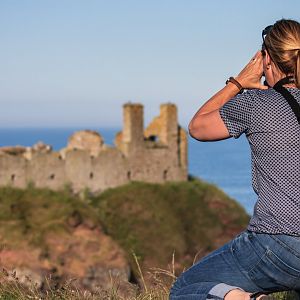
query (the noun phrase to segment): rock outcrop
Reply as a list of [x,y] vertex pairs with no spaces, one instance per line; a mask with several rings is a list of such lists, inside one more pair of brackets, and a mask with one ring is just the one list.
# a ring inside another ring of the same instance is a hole
[[107,288],[111,283],[111,276],[117,276],[119,280],[128,283],[131,271],[129,265],[127,255],[117,242],[105,233],[94,208],[68,193],[60,193],[32,188],[24,190],[3,187],[0,191],[0,269],[6,269],[8,274],[15,274],[19,281],[29,284],[31,280],[39,287],[44,287],[46,278],[51,275],[51,282],[60,284],[70,279],[75,279],[74,283],[78,288],[93,291],[98,287]]
[[38,287],[42,287],[45,283],[45,279],[51,275],[53,282],[64,282],[70,279],[75,279],[76,286],[80,288],[92,291],[96,291],[98,287],[107,288],[111,285],[111,277],[118,277],[120,281],[128,282],[130,274],[130,269],[124,251],[108,236],[103,233],[99,227],[91,228],[84,224],[81,224],[71,229],[69,234],[58,235],[54,232],[49,232],[45,237],[43,248],[34,247],[23,241],[22,248],[16,248],[11,245],[7,244],[0,250],[1,263],[1,267],[8,271],[8,275],[14,272],[20,282],[27,284],[34,282]]

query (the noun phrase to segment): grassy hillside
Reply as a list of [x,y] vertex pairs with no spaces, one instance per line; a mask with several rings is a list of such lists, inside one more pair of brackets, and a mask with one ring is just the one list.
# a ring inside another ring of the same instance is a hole
[[[246,226],[249,218],[242,207],[214,186],[198,180],[192,180],[187,182],[159,184],[150,184],[134,182],[128,185],[108,190],[99,196],[90,196],[87,191],[82,199],[73,195],[68,191],[56,192],[45,189],[37,189],[33,187],[24,190],[8,187],[0,189],[0,254],[6,249],[20,249],[19,262],[26,259],[30,259],[30,255],[21,257],[26,251],[33,255],[36,248],[40,251],[38,258],[49,264],[52,258],[52,253],[47,242],[47,236],[54,234],[59,249],[63,246],[58,243],[64,236],[73,239],[72,235],[80,224],[86,226],[92,230],[101,226],[103,231],[109,235],[127,252],[127,256],[134,273],[138,277],[132,252],[136,253],[144,273],[151,267],[160,267],[164,269],[171,261],[173,252],[175,251],[175,266],[179,272],[184,267],[190,266],[196,254],[203,255],[226,242]],[[53,289],[46,295],[37,289],[22,288],[18,280],[8,281],[1,280],[7,276],[4,271],[0,271],[0,299],[27,299],[44,297],[42,299],[103,299],[103,295],[111,295],[111,299],[123,299],[115,287],[109,290],[101,290],[96,294],[90,294],[65,285],[60,289]],[[163,288],[159,285],[153,290],[148,290],[129,299],[168,299],[168,284]],[[67,257],[76,261],[78,253],[67,250]],[[62,265],[63,260],[61,256],[57,256],[57,266]],[[278,294],[277,299],[294,299],[286,297],[282,294]],[[94,248],[96,242],[92,242],[89,247]],[[89,256],[87,252],[83,251],[83,255]]]
[[242,207],[214,186],[198,180],[193,180],[186,182],[155,184],[136,182],[106,191],[100,195],[87,197],[80,199],[67,191],[58,192],[30,187],[24,190],[7,187],[0,189],[0,242],[4,245],[14,248],[24,247],[24,242],[29,245],[41,249],[44,256],[49,256],[46,238],[51,232],[59,236],[71,234],[72,229],[77,223],[96,224],[101,224],[105,232],[121,245],[126,251],[132,266],[135,266],[132,255],[132,251],[139,257],[142,266],[149,266],[166,267],[170,262],[174,251],[178,268],[190,265],[197,253],[201,256],[223,244],[233,236],[245,228],[249,218]]
[[70,230],[70,224],[74,218],[80,218],[80,222],[90,222],[99,223],[99,219],[94,209],[77,198],[71,195],[69,191],[61,192],[57,192],[46,189],[37,189],[30,187],[25,190],[8,187],[0,188],[0,240],[2,244],[11,247],[16,248],[23,245],[25,241],[33,247],[45,247],[44,240],[45,236],[51,232],[59,234],[67,234]]
[[128,253],[135,252],[141,259],[145,266],[156,266],[165,267],[171,260],[172,254],[175,250],[175,260],[182,266],[189,266],[197,253],[201,256],[223,244],[236,234],[246,227],[249,218],[242,207],[213,185],[197,180],[187,182],[173,183],[167,183],[162,185],[137,182],[120,187],[108,190],[99,196],[92,199],[92,204],[97,208],[102,223],[107,233],[117,240]]

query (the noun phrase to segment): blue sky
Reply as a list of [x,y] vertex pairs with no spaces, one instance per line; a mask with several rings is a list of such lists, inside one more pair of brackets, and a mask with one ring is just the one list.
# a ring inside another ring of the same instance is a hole
[[187,127],[189,120],[204,101],[224,85],[226,79],[237,74],[244,65],[261,46],[261,29],[283,17],[299,20],[300,0],[273,1],[267,0],[242,1],[238,0],[184,0],[100,0],[96,1],[56,0],[0,0],[0,127],[122,127],[122,104],[129,101],[144,104],[145,126],[158,113],[160,103],[171,102],[177,104],[179,112],[179,122],[183,127]]

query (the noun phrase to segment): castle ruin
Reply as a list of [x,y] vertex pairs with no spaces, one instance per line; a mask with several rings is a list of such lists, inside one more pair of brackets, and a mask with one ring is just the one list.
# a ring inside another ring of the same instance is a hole
[[158,183],[169,181],[182,181],[187,180],[187,135],[185,130],[178,125],[177,106],[169,103],[160,105],[160,115],[154,118],[148,127],[144,129],[143,105],[128,103],[123,106],[123,130],[115,135],[115,147],[111,147],[105,144],[99,133],[88,130],[76,132],[70,137],[67,147],[56,152],[49,146],[41,143],[31,147],[0,147],[0,186],[11,186],[25,188],[30,183],[37,187],[45,187],[55,190],[63,189],[68,184],[75,193],[87,188],[94,193],[98,193],[108,188],[122,185],[132,181],[140,181]]

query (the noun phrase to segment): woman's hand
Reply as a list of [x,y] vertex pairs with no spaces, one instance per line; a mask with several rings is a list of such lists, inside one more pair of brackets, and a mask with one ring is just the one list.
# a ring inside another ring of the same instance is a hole
[[255,55],[250,61],[243,69],[235,79],[246,89],[268,89],[268,87],[263,85],[261,82],[261,78],[263,73],[263,57],[260,50]]

